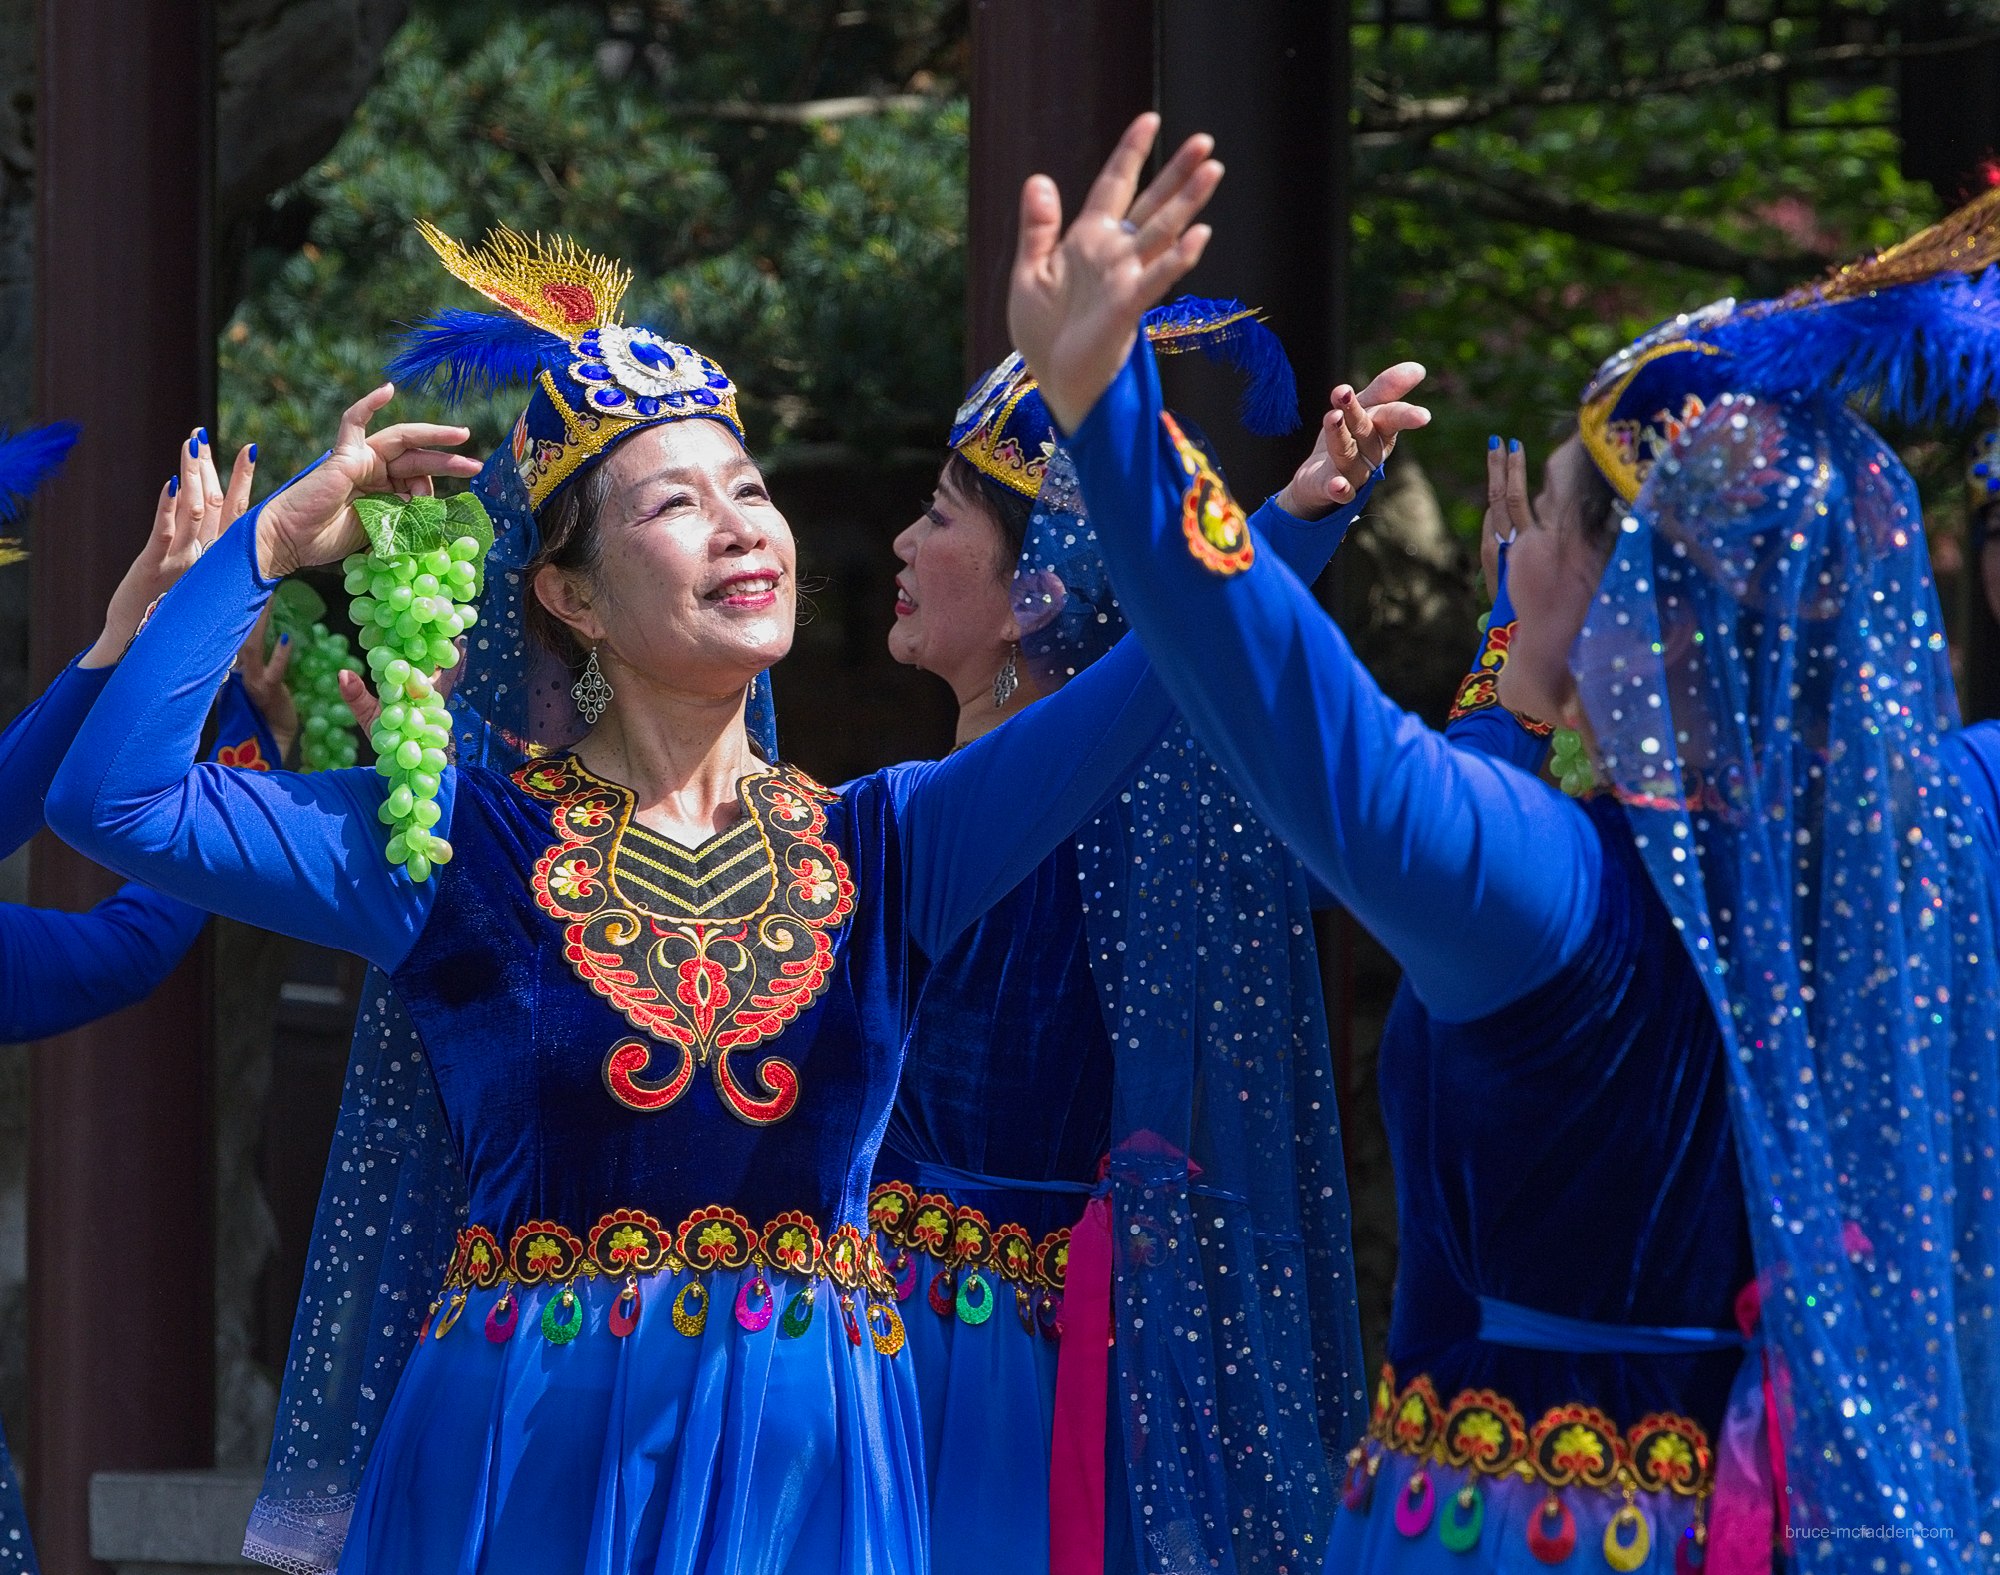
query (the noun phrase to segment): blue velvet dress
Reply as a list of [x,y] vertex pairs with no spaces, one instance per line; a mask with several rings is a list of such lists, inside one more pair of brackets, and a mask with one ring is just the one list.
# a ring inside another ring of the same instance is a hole
[[934,953],[1036,868],[1150,747],[1171,716],[1137,649],[1128,645],[1023,720],[940,763],[895,768],[830,792],[785,765],[742,782],[740,818],[693,850],[637,824],[629,791],[556,754],[511,772],[447,768],[439,803],[457,856],[421,887],[382,859],[375,773],[188,774],[190,720],[268,589],[255,572],[252,518],[206,553],[122,662],[50,799],[51,824],[94,854],[232,914],[360,952],[388,974],[419,1035],[470,1198],[469,1223],[345,1515],[341,1570],[822,1575],[924,1570],[928,1543],[917,1400],[893,1285],[867,1233],[869,1180],[903,1056],[912,944]]
[[[59,1034],[141,1000],[178,963],[206,920],[203,911],[132,883],[83,914],[0,904],[0,1042],[21,1042]],[[19,850],[42,826],[45,796],[80,724],[111,674],[109,668],[85,669],[73,663],[0,734],[0,858]],[[224,688],[218,711],[215,759],[243,769],[268,769],[277,752],[267,727],[234,677]],[[0,1430],[0,1575],[22,1575],[37,1567],[4,1431]]]
[[[1051,1436],[1069,1235],[1098,1180],[1110,1136],[1114,1064],[1103,1004],[1108,986],[1091,972],[1077,846],[1068,841],[922,971],[901,1081],[877,1168],[871,1220],[903,1308],[922,1414],[933,1528],[932,1568],[936,1575],[984,1575],[995,1568],[1028,1575],[1049,1568]],[[1295,519],[1270,499],[1251,521],[1259,536],[1308,580],[1316,577],[1365,503],[1365,494],[1319,522]],[[1127,1516],[1109,1514],[1116,1550]],[[1126,1568],[1132,1554],[1112,1552],[1107,1568]]]
[[1087,958],[1075,852],[1066,844],[926,969],[912,1018],[908,1058],[877,1168],[872,1215],[903,1310],[921,1409],[933,1523],[932,1569],[938,1574],[1047,1569],[1049,1554],[1049,1457],[1067,1240],[1091,1190],[1109,1139],[1113,1057]]
[[[1070,442],[1121,601],[1194,729],[1320,879],[1403,963],[1406,979],[1382,1038],[1380,1079],[1398,1186],[1401,1255],[1389,1352],[1367,1439],[1358,1443],[1326,1556],[1327,1571],[1525,1571],[1562,1567],[1667,1570],[1691,1553],[1725,1406],[1741,1365],[1734,1304],[1754,1273],[1718,1034],[1706,995],[1613,805],[1567,801],[1507,757],[1433,734],[1382,697],[1333,626],[1282,566],[1218,555],[1184,500],[1173,435],[1158,422],[1158,385],[1143,346]],[[1592,1347],[1623,1330],[1628,1347],[1665,1330],[1684,1335],[1690,1355]],[[1645,1535],[1604,1543],[1614,1514],[1629,1500],[1641,1510]]]

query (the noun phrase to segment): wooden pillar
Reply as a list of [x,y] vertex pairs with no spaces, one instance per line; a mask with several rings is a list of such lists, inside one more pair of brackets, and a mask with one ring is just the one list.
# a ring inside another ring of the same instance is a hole
[[1020,187],[1029,174],[1044,173],[1057,180],[1067,215],[1073,215],[1101,163],[1130,119],[1155,104],[1155,0],[973,0],[969,186],[967,368],[969,381],[1004,356],[1010,347],[1005,319],[1008,276],[1015,245]]
[[[45,684],[97,633],[108,596],[143,539],[157,492],[188,429],[213,417],[214,359],[209,260],[212,151],[211,7],[207,0],[41,0],[37,167],[36,408],[40,419],[77,419],[86,432],[63,477],[38,501],[34,517],[32,645],[37,684]],[[88,1485],[93,1471],[207,1466],[213,1462],[214,1366],[209,1011],[199,954],[142,1004],[34,1049],[31,1062],[29,1282],[31,1516],[47,1575],[89,1572]],[[32,892],[37,903],[79,910],[112,891],[115,881],[45,834],[33,851]]]
[[[1180,287],[1188,293],[1234,297],[1261,308],[1289,352],[1298,376],[1303,418],[1316,422],[1331,386],[1352,373],[1345,363],[1345,275],[1347,254],[1349,53],[1345,9],[1309,0],[1260,0],[1222,7],[1207,0],[1162,0],[1159,86],[1166,147],[1198,129],[1212,133],[1227,174],[1206,215],[1216,232],[1201,264]],[[1303,455],[1302,435],[1259,440],[1240,433],[1234,419],[1235,390],[1228,379],[1169,369],[1169,396],[1205,429],[1228,465],[1231,488],[1249,507],[1282,485]]]

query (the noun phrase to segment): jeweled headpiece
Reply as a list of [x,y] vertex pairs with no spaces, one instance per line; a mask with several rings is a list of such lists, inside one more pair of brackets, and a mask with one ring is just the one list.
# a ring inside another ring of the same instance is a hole
[[[1196,351],[1241,370],[1248,379],[1241,413],[1245,428],[1260,435],[1278,435],[1299,425],[1294,374],[1280,342],[1253,309],[1234,301],[1185,297],[1152,310],[1143,321],[1143,330],[1157,355]],[[1058,435],[1035,380],[1019,353],[1014,351],[976,384],[956,414],[948,444],[986,475],[1033,499],[1040,491]]]
[[647,328],[623,325],[617,315],[631,272],[559,238],[526,237],[503,227],[492,231],[480,246],[469,249],[430,224],[420,222],[419,230],[455,277],[507,310],[504,315],[447,308],[412,328],[388,371],[397,381],[438,383],[449,402],[531,381],[534,389],[510,436],[512,456],[536,510],[561,487],[626,437],[655,424],[694,418],[718,420],[743,439],[734,384],[713,359]]
[[1984,193],[1940,222],[1899,243],[1777,298],[1740,305],[1730,298],[1666,321],[1604,362],[1584,392],[1579,417],[1581,439],[1606,478],[1627,503],[1636,498],[1654,462],[1724,392],[1776,397],[1811,389],[1838,397],[1866,395],[1900,418],[1916,420],[1937,414],[1958,422],[1972,415],[2000,368],[2000,330],[1992,302],[2000,284],[1991,271],[2000,258],[2000,190]]
[[[61,465],[80,435],[80,428],[72,423],[60,422],[27,429],[12,437],[0,429],[0,522],[14,523],[31,496]],[[27,553],[16,537],[0,533],[0,566],[20,561]]]

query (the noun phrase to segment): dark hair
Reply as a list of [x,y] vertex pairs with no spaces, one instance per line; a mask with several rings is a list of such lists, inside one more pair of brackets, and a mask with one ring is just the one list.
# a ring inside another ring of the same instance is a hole
[[[1598,553],[1607,553],[1616,530],[1620,511],[1620,499],[1587,447],[1579,441],[1578,452],[1581,463],[1581,473],[1578,478],[1578,493],[1574,501],[1575,522],[1585,544]],[[1573,424],[1562,441],[1579,436],[1578,430]]]
[[984,507],[995,518],[1008,549],[1003,557],[1003,577],[1011,579],[1032,520],[1034,500],[984,473],[961,454],[954,451],[946,462],[942,479],[962,495]]
[[587,653],[573,630],[544,604],[534,588],[539,570],[548,566],[572,573],[587,573],[596,568],[601,553],[597,525],[611,489],[608,468],[599,461],[560,488],[535,515],[539,549],[524,571],[524,618],[528,634],[571,669],[581,668]]

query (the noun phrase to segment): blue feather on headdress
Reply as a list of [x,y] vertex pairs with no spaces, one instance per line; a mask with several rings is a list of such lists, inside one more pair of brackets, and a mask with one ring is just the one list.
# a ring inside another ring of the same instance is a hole
[[561,370],[573,356],[570,344],[561,337],[510,314],[495,314],[462,309],[443,309],[405,331],[399,340],[402,348],[386,369],[389,377],[399,384],[434,387],[448,405],[458,405],[467,399],[530,383],[544,370]]
[[1956,424],[1972,420],[1984,404],[2000,395],[2000,266],[1976,274],[1948,273],[1843,299],[1788,298],[1764,310],[1748,309],[1719,324],[1704,337],[1731,356],[1730,385],[1742,392],[1774,396],[1811,389],[1841,398],[1862,396],[1902,420],[1914,422],[1937,418]]
[[1246,430],[1261,436],[1277,436],[1296,429],[1300,424],[1295,374],[1281,342],[1253,310],[1234,300],[1184,297],[1150,311],[1143,321],[1143,329],[1157,353],[1197,350],[1209,359],[1235,368],[1247,378],[1239,415]]
[[80,436],[80,428],[75,423],[59,422],[28,429],[11,436],[0,428],[0,519],[11,521],[17,518],[30,497],[60,466]]

